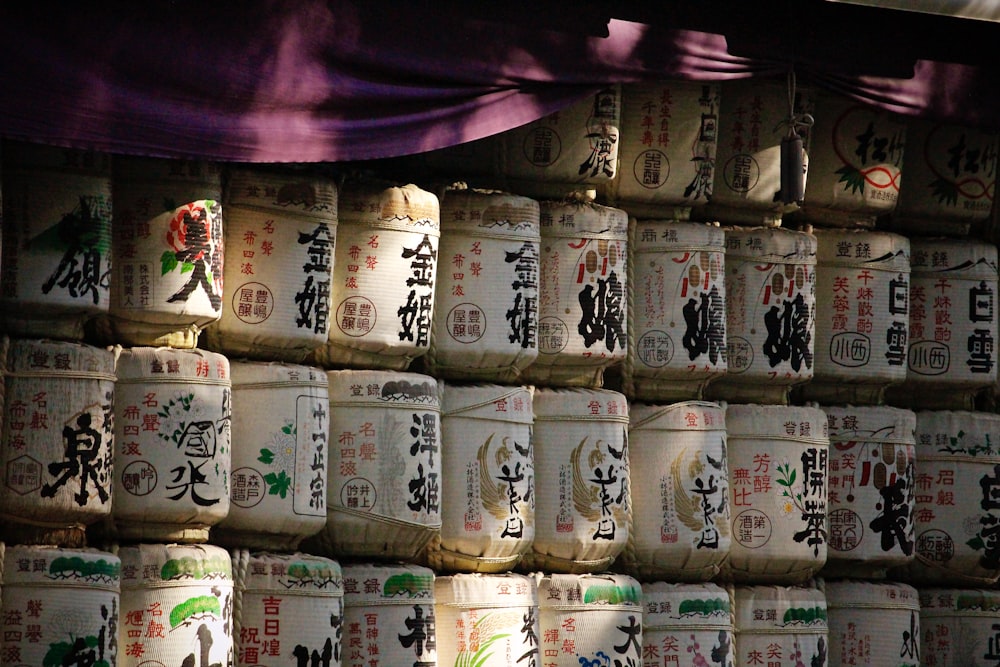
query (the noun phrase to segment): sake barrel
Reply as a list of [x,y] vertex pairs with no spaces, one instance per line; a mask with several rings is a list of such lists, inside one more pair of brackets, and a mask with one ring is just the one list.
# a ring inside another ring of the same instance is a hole
[[627,216],[624,211],[578,200],[541,201],[541,251],[538,337],[539,356],[521,375],[528,381],[544,385],[597,387],[601,385],[604,369],[624,361],[627,344]]
[[730,493],[733,538],[727,566],[736,581],[768,582],[789,584],[805,581],[823,566],[827,557],[827,477],[829,445],[826,415],[818,408],[753,405],[728,405],[726,415],[728,438],[728,464],[731,478]]
[[520,564],[521,569],[566,573],[582,573],[606,570],[627,544],[632,511],[629,478],[628,427],[628,406],[623,394],[608,390],[572,389],[536,389],[533,403],[534,414],[535,506],[536,528],[532,551],[525,554]]
[[302,539],[319,532],[326,524],[326,487],[328,476],[330,412],[327,377],[321,369],[291,364],[240,361],[231,363],[232,405],[232,442],[229,513],[212,531],[213,541],[227,546],[260,549],[295,549]]
[[727,374],[710,384],[708,394],[714,398],[744,402],[786,403],[790,387],[811,380],[814,372],[814,347],[816,308],[816,237],[807,233],[771,228],[727,229],[725,266]]
[[787,217],[793,222],[807,221],[821,225],[847,227],[872,227],[877,217],[894,211],[900,193],[904,147],[906,140],[906,124],[902,117],[885,110],[862,104],[840,94],[817,91],[802,110],[814,116],[815,122],[809,134],[807,149],[809,156],[809,181],[801,208]]
[[633,220],[629,221],[629,242],[630,254],[628,283],[631,287],[628,293],[628,347],[623,369],[623,390],[630,398],[651,401],[689,400],[701,398],[707,383],[726,373],[726,296],[724,271],[725,233],[718,227],[693,223],[677,223],[659,220]]
[[532,389],[525,387],[444,384],[441,393],[441,484],[443,497],[449,500],[441,505],[441,530],[428,544],[427,560],[438,571],[504,572],[511,569],[531,546],[535,532],[535,474],[532,444]]
[[916,413],[916,454],[914,499],[915,559],[901,576],[922,584],[938,583],[961,586],[984,586],[994,584],[1000,577],[1000,544],[996,538],[1000,514],[997,489],[1000,484],[1000,454],[995,443],[1000,442],[1000,415],[959,411],[921,411]]
[[488,665],[492,667],[517,667],[530,664],[543,664],[542,653],[543,644],[539,624],[539,606],[537,586],[533,577],[509,573],[505,574],[461,574],[439,577],[434,580],[435,610],[436,623],[441,632],[437,634],[438,665]]
[[994,311],[998,277],[996,245],[970,240],[936,239],[911,239],[911,270],[909,296],[909,331],[907,364],[904,384],[887,389],[887,399],[896,404],[933,409],[973,409],[976,392],[996,384],[997,375],[995,349],[997,321]]
[[369,370],[371,371],[328,371],[330,406],[330,438],[335,444],[328,473],[326,526],[309,543],[321,553],[345,557],[413,559],[441,528],[441,451],[440,406],[437,382],[428,375]]
[[731,541],[730,525],[729,477],[727,461],[725,410],[716,404],[704,402],[683,402],[670,405],[632,405],[630,420],[630,487],[643,492],[634,494],[629,539],[621,560],[627,571],[643,580],[704,581],[714,578],[728,555]]
[[35,543],[79,547],[85,544],[85,527],[106,517],[111,513],[112,459],[114,448],[113,396],[115,383],[115,355],[113,351],[73,342],[2,338],[0,342],[0,356],[4,364],[4,408],[2,452],[4,483],[0,490],[0,500],[6,541],[14,543]]
[[920,626],[922,630],[920,645],[920,664],[938,667],[963,667],[969,665],[994,665],[1000,657],[1000,649],[997,645],[997,617],[1000,612],[1000,593],[994,590],[970,588],[923,588],[919,590],[920,606]]
[[260,169],[236,169],[230,172],[225,203],[226,211],[225,242],[230,260],[225,266],[225,291],[220,319],[205,330],[205,345],[226,354],[269,360],[302,361],[311,350],[326,343],[331,322],[331,286],[337,219],[337,187],[332,179],[295,171],[273,172]]
[[237,549],[232,556],[235,596],[232,635],[234,639],[237,664],[249,667],[264,667],[280,663],[290,664],[341,665],[343,621],[343,578],[340,565],[334,560],[300,553],[282,554],[263,552],[252,553],[245,549]]
[[823,592],[814,588],[757,585],[759,586],[736,586],[735,591],[735,666],[742,667],[765,664],[767,660],[779,665],[813,665],[824,667],[828,664],[829,649],[827,603]]
[[122,157],[116,160],[113,184],[115,215],[111,279],[110,330],[103,330],[104,337],[125,345],[144,346],[168,345],[183,348],[195,348],[200,330],[221,317],[223,298],[224,247],[220,176],[217,166],[210,163],[133,157]]
[[686,220],[692,207],[704,205],[712,196],[719,126],[720,87],[717,83],[674,80],[654,81],[622,85],[622,137],[619,149],[620,167],[614,181],[613,200],[634,215],[646,217],[669,217]]
[[443,234],[440,246],[440,266],[435,298],[437,316],[433,319],[430,348],[424,360],[430,373],[437,377],[489,381],[516,382],[524,368],[534,361],[538,353],[539,209],[537,202],[524,197],[498,192],[453,189],[446,192],[442,202],[441,221]]
[[889,407],[850,406],[822,408],[827,416],[830,439],[828,485],[828,560],[823,572],[827,576],[884,577],[886,567],[905,565],[914,559],[915,414],[911,411]]
[[5,331],[18,336],[82,340],[85,325],[93,317],[107,314],[109,307],[109,273],[111,269],[112,189],[111,156],[107,154],[10,141],[4,143],[2,191],[2,288],[0,292],[0,320]]
[[880,404],[888,386],[905,380],[908,345],[910,246],[906,238],[892,233],[857,230],[817,230],[818,258],[816,273],[816,361],[814,379],[800,390],[805,399],[831,403]]
[[897,583],[880,583],[857,580],[826,581],[824,590],[827,603],[830,665],[855,665],[873,667],[888,665],[908,665],[916,667],[927,662],[921,662],[920,649],[921,634],[920,603],[917,590],[909,585]]
[[370,185],[348,184],[341,190],[338,207],[338,224],[331,294],[332,323],[327,343],[313,350],[312,360],[325,367],[343,367],[405,369],[411,360],[426,353],[430,344],[440,231],[440,215],[438,197],[413,185],[385,188]]
[[[780,224],[783,213],[796,210],[798,203],[790,194],[782,192],[782,151],[791,129],[799,139],[807,138],[808,128],[802,123],[789,127],[791,113],[800,117],[809,101],[812,91],[801,87],[790,89],[788,79],[754,77],[721,82],[720,96],[724,102],[719,112],[718,140],[715,159],[714,181],[710,201],[693,212],[694,216],[710,220],[721,220],[731,224],[765,225]],[[803,159],[801,175],[803,189],[806,183],[807,160]]]
[[122,351],[118,361],[118,379],[115,400],[114,500],[112,516],[117,534],[124,540],[200,542],[207,539],[209,528],[227,516],[230,507],[231,437],[231,386],[229,363],[224,355],[200,350],[179,350],[167,348],[130,348]]
[[729,592],[720,586],[710,583],[694,584],[655,582],[642,585],[643,605],[643,665],[649,660],[651,665],[676,665],[680,667],[702,667],[713,664],[732,666],[734,658],[734,628],[733,611]]
[[628,576],[613,574],[540,574],[536,575],[539,605],[540,664],[572,667],[617,660],[622,665],[642,663],[643,630],[642,590],[638,581]]
[[381,565],[369,564],[348,564],[343,567],[344,587],[344,613],[342,637],[341,666],[346,667],[371,667],[371,661],[376,655],[383,665],[438,665],[437,656],[440,645],[435,628],[443,627],[435,613],[434,573],[430,569],[410,564]]
[[117,631],[124,616],[119,609],[121,564],[115,555],[90,549],[69,549],[47,546],[20,546],[6,547],[3,565],[2,644],[5,665],[116,665],[123,651]]
[[[230,556],[223,548],[209,545],[143,544],[121,548],[121,611],[119,619],[119,667],[145,667],[153,665],[233,665],[234,653],[233,622],[233,578]],[[268,629],[279,631],[277,624]],[[265,639],[273,639],[265,632]]]
[[998,137],[995,131],[962,126],[909,116],[905,122],[908,148],[906,163],[907,179],[905,186],[900,188],[897,205],[891,217],[891,225],[902,233],[950,233],[965,237],[973,225],[985,223],[990,217],[995,192]]

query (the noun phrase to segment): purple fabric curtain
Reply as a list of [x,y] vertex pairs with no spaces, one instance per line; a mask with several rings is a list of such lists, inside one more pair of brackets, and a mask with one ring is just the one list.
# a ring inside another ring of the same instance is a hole
[[[244,3],[178,1],[166,3],[46,3],[5,3],[0,12],[0,134],[7,137],[121,153],[251,162],[335,162],[400,156],[469,141],[521,125],[570,104],[604,84],[667,78],[714,80],[785,73],[790,65],[776,60],[730,56],[724,35],[612,20],[607,38],[429,12],[419,3],[400,3],[388,13],[385,4],[352,0],[278,0]],[[842,75],[824,68],[798,72],[822,85],[901,113],[946,118],[967,125],[998,125],[997,81],[975,67],[920,61],[911,80]]]

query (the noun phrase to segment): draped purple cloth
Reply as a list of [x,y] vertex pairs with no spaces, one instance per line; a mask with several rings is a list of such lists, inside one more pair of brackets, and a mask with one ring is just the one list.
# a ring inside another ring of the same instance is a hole
[[[332,162],[400,156],[465,142],[515,127],[564,107],[608,83],[670,78],[708,80],[784,74],[790,65],[777,59],[731,56],[724,35],[611,19],[607,38],[476,19],[454,13],[442,15],[421,11],[420,3],[400,3],[390,12],[383,3],[354,0],[275,0],[243,3],[178,1],[145,3],[47,3],[5,3],[0,12],[0,134],[6,137],[122,153],[252,162]],[[918,60],[913,77],[894,79],[838,73],[834,67],[795,67],[800,78],[899,113],[932,117],[972,126],[1000,126],[999,78],[977,67]]]

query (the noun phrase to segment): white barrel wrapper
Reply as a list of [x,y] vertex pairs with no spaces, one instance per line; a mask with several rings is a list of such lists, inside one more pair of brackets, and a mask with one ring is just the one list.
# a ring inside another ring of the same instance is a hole
[[541,201],[541,248],[538,340],[539,356],[524,372],[523,379],[541,384],[561,386],[601,386],[604,369],[624,361],[627,344],[627,215],[624,211],[587,202],[586,201]]
[[812,380],[814,371],[814,348],[816,305],[816,236],[782,229],[726,229],[726,306],[727,374],[714,382],[708,393],[721,399],[786,403],[789,386]]
[[412,185],[385,188],[357,184],[344,186],[339,197],[337,239],[335,247],[329,337],[327,343],[312,352],[314,361],[326,367],[343,367],[405,369],[412,360],[426,353],[430,343],[440,235],[440,212],[437,196]]
[[720,105],[720,87],[718,83],[682,81],[678,80],[626,84],[622,86],[622,141],[619,149],[620,167],[614,181],[614,200],[634,215],[685,219],[692,207],[703,205],[712,197]]
[[443,628],[435,612],[434,572],[428,568],[406,564],[390,565],[354,564],[344,566],[344,612],[341,659],[342,667],[371,667],[371,660],[377,656],[381,665],[415,665],[419,667],[435,667],[440,646],[438,628]]
[[703,224],[631,219],[629,225],[629,292],[628,317],[629,343],[623,371],[623,382],[626,395],[648,401],[664,401],[700,398],[707,383],[725,373],[727,368],[726,343],[725,234],[720,228]]
[[5,331],[18,336],[82,339],[86,322],[93,317],[107,314],[109,307],[109,273],[111,269],[112,191],[111,155],[9,141],[4,143],[2,191],[2,277],[0,291],[0,316]]
[[531,546],[535,532],[535,473],[532,446],[532,390],[527,387],[511,387],[496,385],[461,385],[445,384],[442,388],[441,440],[442,444],[442,496],[451,500],[441,505],[441,534],[430,542],[427,554],[429,564],[437,570],[456,571],[500,572],[510,570]]
[[994,665],[1000,658],[996,626],[1000,607],[1000,593],[994,590],[970,588],[955,589],[941,588],[923,588],[919,590],[920,604],[920,625],[922,629],[920,648],[920,664],[938,667],[966,667],[970,665]]
[[729,405],[726,414],[728,432],[732,539],[728,568],[737,580],[756,582],[799,583],[807,579],[822,567],[827,557],[827,477],[829,444],[826,415],[817,408],[752,405]]
[[453,189],[446,192],[441,205],[442,237],[440,247],[439,277],[435,299],[437,315],[433,320],[431,346],[425,358],[428,370],[437,377],[508,382],[517,382],[522,370],[533,362],[538,355],[539,231],[539,205],[534,200],[501,192]]
[[434,583],[439,665],[480,665],[492,667],[517,667],[530,664],[544,665],[539,619],[538,592],[534,577],[515,574],[459,574],[437,578]]
[[714,664],[732,667],[734,648],[734,618],[729,591],[715,584],[683,584],[655,582],[642,584],[643,602],[643,667],[648,664],[654,667],[673,665],[680,667],[701,667]]
[[770,586],[737,586],[735,590],[735,667],[750,667],[770,661],[777,665],[811,665],[826,667],[829,655],[827,605],[824,593],[814,588]]
[[75,547],[82,544],[82,528],[110,515],[111,510],[114,421],[115,355],[113,351],[76,343],[25,339],[10,341],[4,338],[0,349],[4,355],[4,405],[3,436],[0,452],[4,481],[0,491],[0,504],[5,519],[10,523],[33,525],[41,529],[55,531],[49,535],[59,542],[71,536],[56,537],[61,529],[77,535]]
[[210,163],[120,156],[115,162],[113,185],[114,204],[113,257],[111,276],[110,331],[103,334],[115,342],[130,345],[168,345],[188,348],[195,347],[201,329],[221,317],[223,296],[224,247],[220,176],[217,165]]
[[327,525],[314,539],[323,553],[355,557],[413,559],[441,527],[441,451],[440,406],[437,381],[426,375],[385,371],[329,371],[328,375],[330,403],[330,437],[333,447],[328,476]]
[[886,567],[904,565],[914,559],[915,414],[909,410],[887,407],[850,406],[846,407],[823,407],[828,419],[830,444],[828,484],[829,520],[827,576],[874,576]]
[[334,560],[306,554],[251,553],[243,548],[232,552],[235,594],[233,629],[237,664],[247,667],[266,667],[277,664],[307,664],[341,666],[343,626],[343,578],[340,565]]
[[230,260],[225,267],[225,291],[220,320],[205,331],[205,344],[226,354],[273,360],[301,361],[313,349],[326,343],[331,323],[331,283],[337,222],[337,187],[331,179],[297,172],[271,172],[260,169],[236,169],[229,176],[225,205],[225,243]]
[[917,667],[921,664],[920,647],[921,638],[920,603],[917,590],[909,585],[896,583],[881,583],[857,580],[826,581],[825,594],[827,599],[830,665],[855,665],[863,667],[880,667],[891,665]]
[[538,588],[540,645],[541,658],[537,663],[557,667],[578,667],[610,660],[625,665],[640,665],[642,660],[643,632],[642,590],[638,581],[628,576],[613,574],[539,574],[535,575]]
[[125,616],[120,607],[121,562],[113,554],[92,550],[63,549],[52,547],[13,546],[6,548],[3,567],[2,646],[4,665],[83,665],[106,666],[121,665],[126,650],[119,632]]
[[119,623],[119,667],[151,667],[161,665],[233,665],[234,652],[233,623],[233,581],[230,555],[223,548],[207,545],[183,545],[143,544],[121,548],[121,613]]
[[229,362],[223,355],[199,350],[178,350],[166,348],[134,348],[123,350],[118,360],[115,408],[114,498],[112,515],[118,535],[127,540],[206,541],[209,527],[226,517],[230,509],[231,433],[231,387]]
[[727,461],[725,410],[716,404],[704,402],[685,402],[666,406],[632,405],[630,419],[630,486],[643,492],[633,494],[632,522],[628,545],[621,557],[627,571],[644,580],[705,581],[716,576],[729,553],[731,541],[729,475]]
[[608,390],[571,389],[567,390],[537,389],[534,396],[535,513],[536,529],[533,550],[525,554],[521,563],[522,569],[577,573],[605,570],[621,552],[627,543],[632,510],[629,481],[628,424],[628,404],[623,394]]
[[230,482],[230,511],[213,532],[213,539],[234,547],[284,549],[294,549],[302,539],[319,532],[326,524],[326,487],[328,479],[330,411],[327,376],[321,369],[298,365],[242,361],[231,363],[232,403],[232,472]]

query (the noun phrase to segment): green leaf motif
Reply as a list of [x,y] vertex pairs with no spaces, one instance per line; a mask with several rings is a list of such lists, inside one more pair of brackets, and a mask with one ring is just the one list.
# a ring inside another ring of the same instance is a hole
[[844,190],[850,189],[852,194],[864,193],[865,178],[861,171],[850,165],[846,165],[834,172],[840,175],[839,182],[845,183]]
[[165,251],[161,256],[161,275],[165,275],[173,271],[178,266],[178,262],[176,255],[173,251]]
[[957,184],[947,179],[939,178],[930,183],[929,186],[932,190],[933,194],[937,199],[937,202],[954,206],[956,206],[958,202],[959,188]]
[[292,480],[283,470],[276,474],[272,472],[264,476],[264,480],[269,485],[269,495],[279,495],[282,499],[286,498],[291,486]]
[[292,424],[288,424],[280,428],[282,432],[288,435],[295,435],[296,427]]
[[260,451],[260,455],[257,460],[265,464],[271,464],[274,460],[274,453],[270,450],[266,448],[262,448]]
[[977,551],[982,550],[986,547],[981,537],[977,535],[977,536],[966,542],[967,546]]
[[181,266],[181,274],[192,272],[194,269],[194,264],[190,262],[183,262]]

